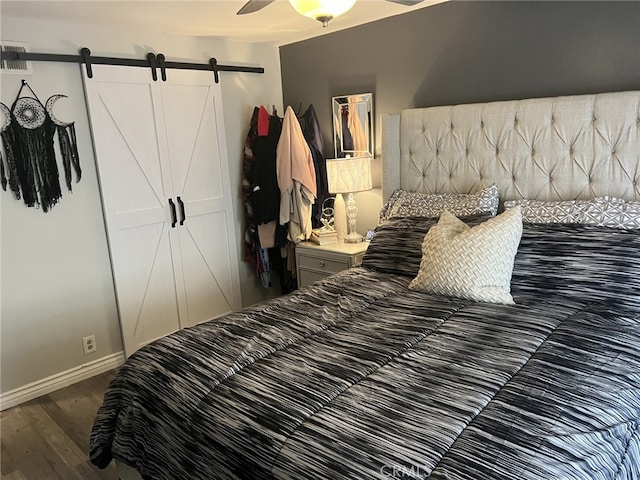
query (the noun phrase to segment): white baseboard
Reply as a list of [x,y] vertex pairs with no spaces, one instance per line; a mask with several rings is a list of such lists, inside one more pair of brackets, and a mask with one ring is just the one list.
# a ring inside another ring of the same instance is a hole
[[125,359],[124,352],[118,352],[93,361],[23,386],[7,392],[0,394],[0,411],[4,410],[73,384],[87,379],[122,365]]

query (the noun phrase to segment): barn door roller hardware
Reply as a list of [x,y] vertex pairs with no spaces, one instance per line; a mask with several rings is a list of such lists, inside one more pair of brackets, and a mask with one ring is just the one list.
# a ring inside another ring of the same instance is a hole
[[79,55],[51,54],[44,53],[0,51],[1,60],[20,61],[41,61],[75,63],[84,64],[89,79],[93,77],[92,64],[144,67],[151,68],[154,81],[158,78],[156,70],[159,69],[162,80],[166,80],[166,69],[213,71],[215,83],[219,82],[219,72],[231,72],[264,73],[264,67],[252,67],[218,64],[216,59],[212,58],[205,64],[182,62],[166,61],[166,57],[162,54],[149,53],[146,59],[132,59],[111,57],[93,56],[87,46],[80,49]]

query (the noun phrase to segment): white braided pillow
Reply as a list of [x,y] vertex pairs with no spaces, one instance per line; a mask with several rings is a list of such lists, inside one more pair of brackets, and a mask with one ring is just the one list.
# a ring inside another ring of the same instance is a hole
[[509,291],[514,260],[522,234],[522,221],[521,208],[517,206],[474,227],[470,227],[449,212],[443,212],[437,225],[433,226],[425,236],[422,245],[422,258],[419,273],[408,286],[412,290],[464,298],[476,301],[509,304],[515,303]]

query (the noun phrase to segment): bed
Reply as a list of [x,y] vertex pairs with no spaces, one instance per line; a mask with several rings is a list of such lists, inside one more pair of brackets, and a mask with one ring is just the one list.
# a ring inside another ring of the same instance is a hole
[[[361,479],[416,478],[440,480],[640,479],[640,223],[640,92],[621,92],[409,110],[383,117],[383,207],[381,221],[361,267],[349,269],[288,295],[170,335],[139,350],[121,367],[106,393],[91,434],[91,462],[103,468],[115,458],[125,479]],[[414,282],[423,272],[426,235],[452,214],[426,215],[433,201],[444,202],[470,232],[504,218],[520,229],[511,263],[507,293],[512,300],[500,303],[418,289]],[[475,206],[479,192],[499,198],[498,212],[464,210],[470,199]]]

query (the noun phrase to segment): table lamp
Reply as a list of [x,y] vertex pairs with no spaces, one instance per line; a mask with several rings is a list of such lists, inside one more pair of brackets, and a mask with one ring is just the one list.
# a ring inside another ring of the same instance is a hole
[[[358,243],[363,241],[363,237],[356,230],[356,219],[358,211],[353,193],[360,191],[370,190],[372,186],[371,175],[371,157],[347,157],[346,158],[330,159],[326,161],[329,192],[336,195],[334,206],[334,226],[339,240],[344,240],[345,243]],[[342,196],[343,192],[349,194],[346,204]]]

